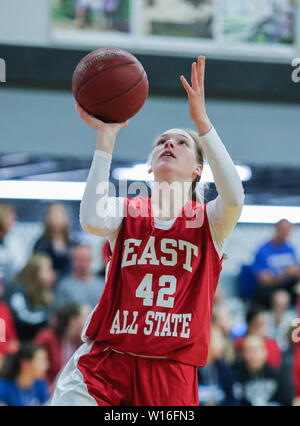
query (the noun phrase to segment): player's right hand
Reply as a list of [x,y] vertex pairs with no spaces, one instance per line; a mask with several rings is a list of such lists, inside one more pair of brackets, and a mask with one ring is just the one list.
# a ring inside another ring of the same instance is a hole
[[80,118],[90,127],[98,133],[102,135],[103,136],[116,136],[120,129],[127,127],[129,120],[126,121],[121,123],[106,123],[88,113],[81,107],[77,101],[76,100],[75,106]]

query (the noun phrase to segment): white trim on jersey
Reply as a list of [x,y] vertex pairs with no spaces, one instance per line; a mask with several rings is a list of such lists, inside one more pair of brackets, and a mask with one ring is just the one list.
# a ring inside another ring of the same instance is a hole
[[84,344],[78,348],[61,372],[57,378],[55,390],[49,405],[52,406],[98,406],[97,402],[88,392],[87,386],[84,382],[83,376],[77,366],[78,361],[81,356],[89,353],[92,347],[93,343],[89,342]]

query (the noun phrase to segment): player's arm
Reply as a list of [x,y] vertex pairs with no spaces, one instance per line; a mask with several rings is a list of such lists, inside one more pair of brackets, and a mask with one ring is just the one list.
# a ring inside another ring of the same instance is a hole
[[232,231],[240,216],[244,201],[244,191],[241,181],[234,165],[226,149],[208,118],[205,107],[204,85],[205,57],[198,57],[198,63],[193,62],[191,77],[192,87],[182,75],[180,78],[188,96],[190,114],[198,130],[201,140],[202,147],[213,174],[215,183],[218,193],[217,198],[207,204],[207,211],[210,228],[216,248],[221,257],[224,245],[226,239]]
[[76,108],[80,117],[83,121],[97,132],[97,142],[84,193],[80,206],[80,222],[83,229],[92,234],[99,236],[107,237],[111,241],[115,240],[123,218],[124,212],[123,207],[124,203],[124,199],[120,197],[108,197],[109,187],[109,176],[111,164],[112,154],[117,135],[120,130],[128,125],[128,121],[121,123],[105,123],[89,114],[82,109],[78,103],[76,103]]
[[237,222],[241,213],[244,201],[244,191],[241,181],[234,165],[226,149],[214,128],[212,128],[209,133],[201,137],[201,143],[212,172],[218,195],[215,199],[207,203],[207,212],[211,233],[217,250],[221,257],[223,253],[224,245],[227,239]]

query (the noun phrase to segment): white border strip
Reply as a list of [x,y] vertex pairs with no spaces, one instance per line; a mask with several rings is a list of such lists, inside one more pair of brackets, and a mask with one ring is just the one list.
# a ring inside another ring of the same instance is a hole
[[200,39],[179,37],[172,37],[157,35],[143,35],[137,36],[133,34],[123,34],[115,33],[111,34],[90,30],[82,31],[74,29],[62,29],[54,28],[51,35],[50,45],[61,48],[88,49],[92,50],[107,46],[122,48],[130,51],[134,53],[175,56],[178,57],[195,57],[202,53],[208,57],[219,59],[269,62],[274,63],[290,63],[292,59],[299,55],[296,45],[288,45],[276,43],[267,43],[264,45],[253,43],[230,43],[225,40]]
[[[21,199],[46,200],[80,201],[83,195],[86,183],[84,182],[60,182],[38,181],[23,181],[19,180],[11,181],[0,181],[0,199]],[[245,205],[238,223],[259,223],[272,224],[277,222],[284,217],[292,223],[300,223],[300,207],[285,206],[249,205]]]
[[7,199],[25,199],[48,200],[81,200],[86,183],[84,182],[74,182],[56,181],[54,182],[46,181],[3,180],[0,183],[0,198]]
[[239,223],[260,223],[273,224],[284,218],[288,220],[292,223],[300,223],[300,207],[283,206],[279,206],[253,205],[245,205],[243,208]]

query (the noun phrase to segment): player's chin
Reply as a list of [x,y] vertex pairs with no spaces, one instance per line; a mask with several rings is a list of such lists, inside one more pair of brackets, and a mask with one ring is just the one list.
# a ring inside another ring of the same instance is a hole
[[161,165],[161,167],[168,168],[177,168],[179,167],[178,163],[177,158],[170,156],[162,156],[164,157],[160,157],[159,161],[159,165]]
[[176,165],[169,163],[165,162],[167,163],[160,164],[162,165],[157,169],[158,173],[159,174],[163,176],[170,176],[170,173],[172,173],[172,175],[176,176],[177,174],[178,167],[176,167]]

